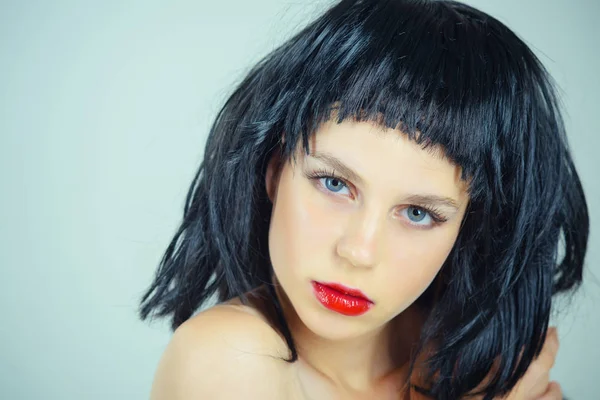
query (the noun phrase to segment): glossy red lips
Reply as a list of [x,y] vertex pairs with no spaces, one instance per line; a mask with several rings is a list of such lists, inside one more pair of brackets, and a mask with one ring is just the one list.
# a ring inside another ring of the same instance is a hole
[[339,284],[331,283],[321,283],[313,281],[312,284],[316,298],[322,305],[331,310],[347,316],[357,316],[366,313],[374,304],[368,297],[358,290],[351,289]]

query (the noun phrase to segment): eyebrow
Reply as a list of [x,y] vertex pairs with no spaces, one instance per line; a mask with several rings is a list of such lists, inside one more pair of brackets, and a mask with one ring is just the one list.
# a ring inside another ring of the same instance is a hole
[[326,164],[333,169],[337,171],[347,179],[358,183],[362,183],[363,181],[359,174],[340,160],[334,156],[328,153],[324,152],[313,152],[309,156],[322,162]]
[[455,200],[449,197],[446,197],[434,195],[411,195],[407,197],[407,201],[416,205],[425,205],[442,206],[454,209],[455,211],[459,210],[459,206]]
[[[329,153],[323,152],[315,152],[308,155],[311,157],[322,162],[341,174],[345,178],[354,182],[363,183],[362,177],[339,159]],[[406,197],[404,201],[417,205],[421,205],[444,206],[455,210],[459,210],[459,206],[456,200],[449,197],[426,194],[411,194]]]

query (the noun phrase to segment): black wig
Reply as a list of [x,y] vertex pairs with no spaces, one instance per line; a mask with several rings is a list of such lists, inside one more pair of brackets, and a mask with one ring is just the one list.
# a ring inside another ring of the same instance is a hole
[[549,322],[552,295],[580,285],[589,229],[588,212],[583,191],[569,151],[554,85],[548,73],[526,44],[501,22],[472,7],[454,1],[400,0],[342,0],[281,46],[270,53],[252,69],[222,107],[210,131],[203,160],[188,192],[182,222],[166,251],[152,283],[141,302],[140,317],[171,316],[173,330],[216,295],[220,302],[238,296],[266,283],[277,318],[276,328],[285,336],[290,350],[290,363],[297,359],[296,349],[273,288],[267,241],[271,211],[264,180],[267,163],[275,150],[288,159],[300,144],[308,152],[309,137],[330,117],[335,106],[338,123],[348,118],[400,129],[423,147],[440,146],[448,159],[462,167],[463,177],[469,184],[470,203],[455,245],[437,276],[443,287],[434,298],[428,289],[419,300],[430,309],[421,337],[421,351],[428,342],[437,344],[428,360],[429,384],[423,389],[436,399],[456,399],[468,394],[493,370],[482,392],[487,400],[511,390],[541,350]]

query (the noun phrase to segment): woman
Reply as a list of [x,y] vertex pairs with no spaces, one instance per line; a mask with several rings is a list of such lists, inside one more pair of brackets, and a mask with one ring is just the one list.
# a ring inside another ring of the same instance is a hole
[[547,380],[557,349],[556,333],[548,328],[552,294],[576,288],[581,280],[589,227],[586,201],[567,146],[564,129],[550,77],[529,48],[501,22],[471,7],[451,1],[397,0],[342,1],[257,64],[225,103],[210,132],[203,161],[188,193],[183,221],[164,256],[155,279],[142,300],[141,316],[171,316],[175,334],[161,361],[152,391],[152,399],[233,398],[272,399],[364,399],[560,398],[560,388]]

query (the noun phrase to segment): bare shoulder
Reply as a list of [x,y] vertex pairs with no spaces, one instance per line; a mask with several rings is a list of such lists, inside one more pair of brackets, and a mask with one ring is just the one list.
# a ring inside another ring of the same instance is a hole
[[289,364],[284,361],[288,356],[288,350],[285,342],[280,336],[259,314],[248,307],[232,304],[215,306],[191,318],[176,330],[159,363],[152,388],[151,400],[187,400],[203,398],[218,399],[245,398],[254,399],[283,399],[290,385]]

